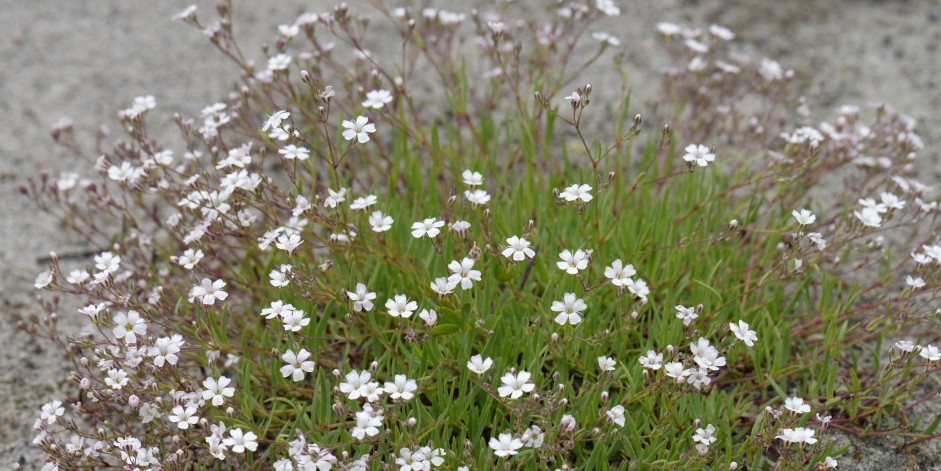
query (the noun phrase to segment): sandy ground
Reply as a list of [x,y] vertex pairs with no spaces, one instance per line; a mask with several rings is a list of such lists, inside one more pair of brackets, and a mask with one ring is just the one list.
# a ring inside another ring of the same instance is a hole
[[[0,0],[0,217],[0,373],[0,468],[26,462],[25,469],[38,468],[39,453],[31,445],[31,426],[41,404],[54,398],[68,371],[59,366],[62,354],[19,333],[15,326],[19,316],[34,311],[33,279],[43,267],[37,260],[52,249],[62,253],[81,250],[81,244],[60,232],[54,219],[38,214],[16,190],[29,175],[90,168],[91,162],[77,160],[51,142],[48,127],[61,116],[70,116],[86,144],[101,123],[116,127],[115,113],[139,94],[154,94],[159,102],[156,117],[169,118],[175,111],[190,117],[225,93],[235,68],[219,56],[197,31],[169,20],[190,1],[97,0],[93,2]],[[941,5],[936,1],[842,1],[798,2],[723,0],[636,2],[620,1],[623,16],[609,20],[605,28],[621,37],[635,67],[631,85],[641,94],[657,83],[654,23],[660,19],[703,27],[714,21],[738,32],[740,45],[758,57],[767,55],[794,69],[812,107],[823,118],[838,105],[886,101],[920,120],[918,131],[926,141],[924,179],[936,184],[941,123]],[[322,9],[328,2],[280,0],[248,12],[249,1],[236,0],[237,27],[247,47],[272,38],[279,23],[292,21],[300,11]],[[923,469],[941,469],[941,452],[936,444],[916,455],[914,463],[895,453],[890,443],[870,440],[857,443],[841,460],[840,469],[902,469],[916,463]],[[73,310],[64,308],[60,314],[62,330],[76,329],[79,320]],[[598,68],[587,71],[583,81],[605,83],[604,71]],[[937,415],[940,399],[922,409],[923,414]],[[199,1],[200,9],[206,17],[212,10],[211,2]],[[349,2],[354,9],[367,7],[354,0]],[[475,1],[483,10],[490,2]]]

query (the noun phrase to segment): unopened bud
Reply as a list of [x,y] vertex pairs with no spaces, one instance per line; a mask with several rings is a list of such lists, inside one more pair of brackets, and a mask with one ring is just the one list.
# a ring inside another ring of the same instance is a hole
[[332,371],[332,375],[333,375],[335,379],[339,379],[342,375],[341,371],[339,369],[335,369]]
[[300,72],[300,76],[303,83],[310,83],[310,73],[306,70],[301,70]]
[[609,399],[609,392],[607,391],[603,391],[600,396],[602,403],[606,403]]
[[338,402],[336,402],[332,407],[332,411],[338,416],[343,417],[346,415],[346,411],[343,405]]
[[80,389],[84,390],[88,390],[90,387],[90,382],[89,378],[82,378],[79,384],[80,385]]
[[129,407],[133,410],[136,410],[140,405],[140,398],[136,395],[132,394],[128,399],[128,403]]
[[80,358],[80,364],[84,367],[88,367],[89,363],[89,362],[88,358],[83,356],[83,357]]
[[735,229],[738,227],[739,223],[736,219],[732,219],[729,223],[729,228],[731,229]]
[[371,362],[370,367],[369,366],[370,371],[374,373],[378,371],[379,365],[380,364],[376,361],[372,361],[374,362]]
[[558,333],[553,333],[550,338],[553,343],[556,342],[558,342],[559,338],[559,337]]
[[567,432],[572,432],[576,427],[576,420],[572,415],[566,414],[561,418],[560,424],[563,429]]
[[731,471],[732,470],[737,470],[738,468],[738,463],[733,461],[729,463],[729,467],[727,468]]
[[417,425],[417,419],[414,417],[410,417],[406,422],[406,426],[411,428]]

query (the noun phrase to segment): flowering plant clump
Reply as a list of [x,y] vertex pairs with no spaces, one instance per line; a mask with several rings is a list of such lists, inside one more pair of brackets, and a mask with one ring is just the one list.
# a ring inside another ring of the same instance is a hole
[[[34,287],[54,293],[22,329],[60,344],[73,364],[73,388],[37,411],[35,444],[48,454],[47,468],[183,469],[222,466],[285,470],[380,469],[791,469],[836,467],[840,452],[827,430],[893,435],[906,453],[932,437],[934,427],[908,415],[913,404],[936,398],[922,386],[940,365],[937,307],[941,260],[933,189],[912,178],[921,144],[912,119],[881,104],[870,112],[845,106],[831,122],[811,123],[809,105],[790,90],[791,76],[778,62],[728,53],[734,33],[717,25],[701,30],[663,23],[656,27],[674,64],[664,71],[665,92],[645,118],[634,116],[622,92],[569,85],[586,66],[611,57],[621,41],[599,29],[605,18],[622,12],[612,0],[552,4],[546,23],[500,14],[375,6],[365,13],[341,5],[326,13],[307,13],[281,26],[261,61],[250,60],[233,35],[230,3],[224,1],[210,19],[191,6],[176,18],[196,27],[242,70],[236,90],[195,117],[173,116],[181,140],[157,143],[147,130],[167,126],[156,95],[137,98],[118,115],[126,134],[85,173],[33,179],[23,192],[98,250],[92,260],[68,260],[53,254]],[[58,297],[82,299],[86,329],[66,337],[55,326]],[[384,56],[368,50],[377,27],[398,38],[397,54]],[[597,53],[584,57],[575,46],[585,42]],[[476,49],[475,62],[461,56],[464,47]],[[56,138],[71,145],[65,129]]]

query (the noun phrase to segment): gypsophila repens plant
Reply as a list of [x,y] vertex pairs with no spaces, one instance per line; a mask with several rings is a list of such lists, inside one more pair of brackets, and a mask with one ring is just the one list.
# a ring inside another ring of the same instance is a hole
[[[38,411],[34,443],[48,454],[46,469],[494,469],[820,469],[836,467],[840,452],[828,431],[890,437],[905,454],[938,435],[934,426],[909,413],[919,403],[938,400],[940,250],[934,189],[913,179],[921,144],[912,119],[885,106],[841,108],[831,122],[811,122],[810,105],[792,91],[792,74],[775,61],[736,54],[731,30],[715,25],[699,30],[662,22],[655,28],[672,65],[663,71],[664,87],[642,119],[622,88],[591,87],[586,67],[627,69],[618,38],[603,31],[607,17],[622,13],[612,0],[555,3],[537,14],[501,4],[488,13],[388,7],[380,1],[358,11],[344,5],[283,24],[257,62],[235,40],[229,1],[209,14],[189,7],[175,18],[198,29],[242,71],[233,92],[195,117],[174,116],[180,142],[156,143],[149,130],[168,127],[156,94],[137,98],[118,115],[125,135],[89,169],[32,181],[23,192],[96,250],[90,259],[53,254],[34,286],[52,293],[22,329],[59,345],[72,363],[69,389]],[[84,328],[68,338],[56,326],[56,299],[67,296],[81,301]],[[80,151],[68,122],[52,130],[58,142]]]

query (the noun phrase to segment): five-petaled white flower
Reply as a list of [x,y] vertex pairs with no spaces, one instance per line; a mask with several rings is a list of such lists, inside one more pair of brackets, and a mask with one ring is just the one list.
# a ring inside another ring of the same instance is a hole
[[712,424],[708,424],[705,428],[697,428],[696,432],[692,438],[694,442],[702,443],[707,446],[717,441],[717,437],[714,436],[715,428]]
[[656,370],[660,369],[662,367],[663,355],[662,353],[658,353],[653,350],[648,350],[645,356],[639,358],[639,363],[645,368]]
[[235,387],[226,387],[231,383],[231,379],[221,375],[218,380],[208,377],[203,382],[203,387],[205,388],[202,393],[203,400],[211,401],[212,405],[217,406],[223,405],[227,397],[232,397],[235,392]]
[[191,425],[195,425],[199,420],[197,413],[197,405],[189,405],[184,408],[183,406],[177,406],[172,409],[171,413],[167,417],[170,422],[176,423],[178,428],[182,430],[188,429]]
[[378,232],[383,232],[387,231],[391,228],[394,221],[392,217],[384,214],[379,211],[374,211],[369,217],[368,221],[373,231]]
[[793,429],[787,428],[781,430],[781,434],[775,437],[783,441],[787,444],[797,443],[799,444],[804,443],[812,445],[816,443],[818,439],[814,438],[815,432],[813,429],[801,427],[798,427]]
[[588,267],[589,257],[588,253],[582,250],[578,250],[573,253],[567,249],[562,251],[559,256],[561,261],[557,262],[557,266],[568,274],[578,274],[578,272]]
[[810,412],[811,409],[809,405],[804,403],[803,399],[799,397],[787,397],[785,401],[784,407],[789,410],[795,413],[800,414]]
[[222,279],[213,281],[205,277],[200,284],[193,287],[189,294],[189,300],[191,303],[198,299],[205,305],[213,305],[217,300],[221,301],[227,299],[228,293],[222,289],[227,285]]
[[490,201],[491,197],[485,190],[479,189],[473,190],[465,190],[464,194],[466,199],[473,205],[482,205],[486,204]]
[[792,211],[792,215],[799,225],[804,226],[809,225],[815,223],[816,217],[810,210],[806,209],[800,209],[799,211],[797,210]]
[[475,373],[479,376],[481,376],[493,366],[493,361],[489,356],[484,360],[480,354],[471,357],[467,364],[468,369]]
[[535,255],[535,251],[530,248],[531,243],[525,239],[517,236],[513,236],[506,239],[507,247],[502,251],[502,255],[508,258],[511,258],[515,261],[521,261],[528,257],[532,259]]
[[551,310],[559,313],[554,320],[558,324],[563,325],[567,324],[576,325],[582,321],[581,312],[587,309],[587,304],[581,299],[577,298],[575,293],[564,293],[562,301],[554,301],[551,306]]
[[393,382],[386,382],[383,388],[384,392],[393,400],[396,401],[401,400],[406,401],[410,400],[414,397],[414,393],[418,388],[416,381],[413,379],[409,379],[404,375],[400,374],[396,375]]
[[501,433],[498,438],[496,437],[491,437],[489,443],[490,448],[494,450],[494,454],[499,457],[505,457],[515,455],[519,452],[517,451],[524,446],[521,440],[508,433]]
[[593,197],[590,192],[593,188],[589,185],[585,184],[573,184],[562,191],[558,196],[568,202],[581,201],[586,203],[591,201]]
[[376,127],[374,123],[370,123],[367,117],[363,116],[358,116],[354,121],[344,120],[341,127],[345,128],[341,135],[348,141],[355,139],[360,143],[365,143],[370,140],[369,133],[372,133],[376,132]]
[[256,451],[258,446],[256,435],[252,432],[243,432],[240,428],[237,428],[230,430],[230,437],[223,440],[223,443],[231,449],[234,453],[241,454],[247,450],[250,451]]
[[128,344],[134,344],[137,340],[137,335],[144,335],[147,329],[147,325],[144,321],[136,310],[125,311],[118,312],[113,319],[115,326],[112,331],[116,338],[124,340]]
[[941,360],[941,350],[937,347],[930,344],[925,346],[920,350],[919,355],[924,358],[928,361],[937,361]]
[[713,162],[715,158],[715,154],[711,152],[709,148],[703,145],[691,144],[684,149],[686,153],[683,157],[683,160],[692,163],[696,163],[698,166],[703,167],[707,166],[711,162]]
[[682,305],[675,305],[676,313],[676,317],[682,320],[685,326],[689,326],[694,320],[698,318],[695,307],[686,307]]
[[387,90],[382,89],[378,90],[367,91],[366,100],[362,102],[362,106],[368,108],[379,109],[383,108],[385,104],[391,103],[393,99],[392,93]]
[[635,275],[636,271],[631,264],[624,265],[620,259],[616,259],[610,266],[605,268],[604,276],[609,279],[611,284],[617,287],[627,286],[632,281],[631,277]]
[[501,378],[502,386],[498,387],[498,392],[500,397],[509,397],[512,399],[518,399],[525,393],[532,392],[535,388],[535,384],[530,382],[531,374],[526,371],[521,371],[516,374],[507,371]]
[[284,378],[291,377],[294,382],[298,382],[304,379],[305,373],[313,372],[316,365],[314,361],[309,360],[311,353],[306,349],[302,349],[295,354],[292,350],[288,350],[280,357],[286,364],[279,369]]
[[350,208],[354,210],[363,210],[367,209],[378,202],[377,196],[373,195],[367,195],[367,196],[354,199],[352,203],[350,204]]
[[864,207],[861,211],[859,210],[854,211],[854,215],[863,225],[868,227],[879,228],[883,222],[878,210],[871,207]]
[[357,283],[356,287],[356,291],[347,291],[348,296],[354,303],[354,311],[358,312],[363,311],[370,311],[373,306],[372,300],[376,298],[376,293],[368,291],[367,287],[362,283]]
[[599,368],[603,371],[614,371],[615,369],[616,361],[609,357],[605,356],[601,356],[597,358]]
[[391,316],[407,318],[411,316],[418,307],[417,302],[409,300],[406,295],[396,295],[386,302],[385,306]]
[[440,296],[447,296],[453,293],[454,288],[456,287],[458,282],[452,281],[448,278],[443,277],[439,277],[434,279],[430,285],[431,289]]
[[750,347],[754,345],[754,342],[758,340],[755,331],[751,330],[746,322],[740,320],[736,323],[730,323],[729,326],[730,330],[734,335],[738,339]]
[[440,232],[440,228],[444,226],[445,222],[442,220],[437,220],[434,218],[428,218],[421,221],[413,223],[411,227],[412,231],[411,233],[413,237],[418,238],[425,236],[429,238],[435,238]]
[[626,422],[625,419],[625,409],[622,405],[617,405],[610,409],[606,411],[606,417],[612,422],[616,424],[621,427],[624,427]]
[[463,183],[469,186],[478,186],[483,184],[483,176],[479,172],[468,170],[464,170],[462,174]]
[[40,420],[44,420],[48,424],[52,424],[56,422],[59,417],[63,416],[65,409],[62,405],[62,401],[58,400],[54,400],[51,402],[44,404],[41,408]]
[[342,187],[337,191],[327,188],[328,195],[325,199],[324,206],[330,208],[336,208],[338,204],[345,201],[345,197],[347,189]]
[[447,281],[455,285],[459,284],[463,290],[467,290],[472,287],[474,281],[481,281],[481,272],[477,270],[473,270],[475,260],[470,258],[465,257],[459,262],[455,260],[448,264],[448,270],[452,272]]

